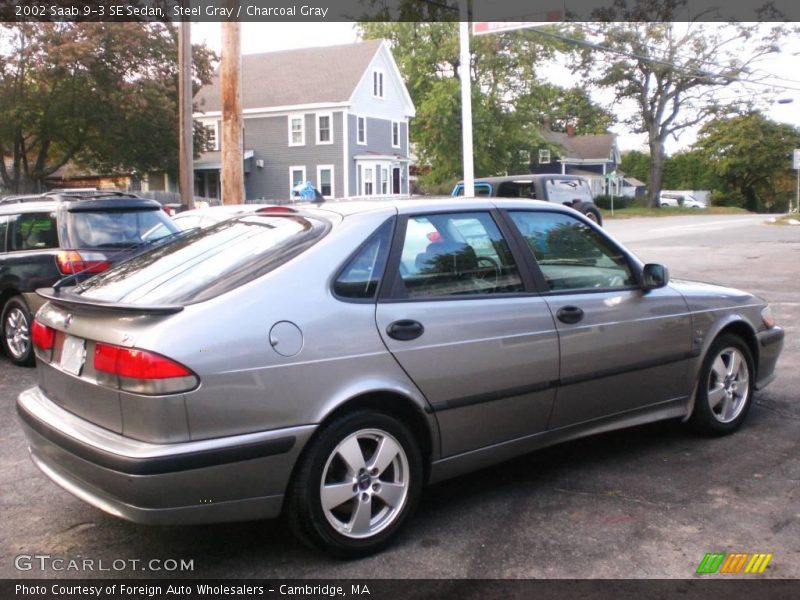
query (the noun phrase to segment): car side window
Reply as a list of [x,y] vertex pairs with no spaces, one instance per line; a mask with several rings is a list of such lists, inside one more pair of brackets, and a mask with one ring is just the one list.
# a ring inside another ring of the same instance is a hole
[[6,243],[6,237],[8,226],[8,216],[0,216],[0,253],[5,253],[7,248]]
[[536,259],[550,291],[585,289],[612,289],[634,286],[636,282],[626,256],[599,232],[581,221],[569,215],[556,213],[527,211],[511,211],[509,215],[527,242]]
[[534,185],[532,181],[508,181],[500,184],[497,195],[499,197],[535,199],[535,194]]
[[55,248],[59,247],[55,216],[49,213],[28,213],[18,215],[11,221],[9,250],[13,251],[32,250]]
[[361,300],[374,298],[384,270],[391,242],[394,219],[390,219],[374,232],[342,269],[334,284],[334,292],[342,298],[357,299]]
[[523,283],[507,243],[489,212],[471,212],[466,213],[436,214],[413,216],[408,219],[399,268],[401,294],[409,298],[423,298],[472,294],[494,294],[515,293],[523,291]]

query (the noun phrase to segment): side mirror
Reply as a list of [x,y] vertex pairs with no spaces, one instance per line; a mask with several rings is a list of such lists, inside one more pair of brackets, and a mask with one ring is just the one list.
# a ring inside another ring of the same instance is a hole
[[650,263],[645,265],[642,272],[642,290],[647,291],[664,287],[669,283],[669,275],[668,270],[664,265]]

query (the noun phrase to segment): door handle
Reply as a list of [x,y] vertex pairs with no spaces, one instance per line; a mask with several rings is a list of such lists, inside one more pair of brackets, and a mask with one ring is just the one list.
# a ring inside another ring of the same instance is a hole
[[424,332],[424,326],[420,323],[418,321],[405,319],[407,320],[399,320],[392,323],[386,329],[387,335],[392,338],[401,341],[409,341],[420,337]]
[[579,322],[583,319],[584,311],[578,307],[574,306],[564,306],[557,311],[556,316],[561,322],[569,324],[574,324]]

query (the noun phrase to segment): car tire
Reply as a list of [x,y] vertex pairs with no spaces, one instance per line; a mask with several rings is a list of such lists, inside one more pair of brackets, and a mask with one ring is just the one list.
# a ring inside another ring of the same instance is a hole
[[389,415],[371,411],[356,411],[340,417],[323,427],[305,449],[287,493],[287,515],[290,526],[296,535],[309,546],[325,551],[338,558],[356,558],[378,552],[389,544],[416,509],[423,484],[422,456],[417,441],[404,423]]
[[580,212],[589,219],[602,227],[602,217],[600,212],[595,206],[591,205],[581,205]]
[[746,416],[752,403],[755,380],[755,370],[751,351],[740,337],[733,335],[722,335],[713,342],[703,362],[698,381],[694,408],[688,423],[693,430],[704,435],[717,436],[730,434],[740,427]]
[[666,203],[661,203],[660,205],[662,208],[669,207],[670,205]]
[[22,297],[18,295],[10,298],[4,306],[0,320],[2,324],[2,346],[7,356],[12,363],[19,366],[32,366],[35,362],[31,338],[31,326],[32,318],[26,303]]

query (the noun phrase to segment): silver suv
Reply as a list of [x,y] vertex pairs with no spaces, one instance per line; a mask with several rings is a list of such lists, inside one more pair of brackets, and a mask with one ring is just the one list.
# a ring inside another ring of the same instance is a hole
[[175,239],[72,288],[39,291],[50,301],[37,313],[33,329],[40,384],[20,395],[17,406],[35,464],[50,478],[83,500],[117,516],[143,523],[201,523],[276,517],[284,510],[296,534],[338,556],[360,556],[383,548],[412,515],[425,483],[452,477],[564,440],[667,418],[683,419],[703,434],[728,434],[740,426],[752,403],[753,392],[770,382],[784,338],[764,302],[745,292],[696,283],[670,282],[664,266],[644,264],[577,211],[544,201],[470,199],[371,203],[342,203],[240,216]]

